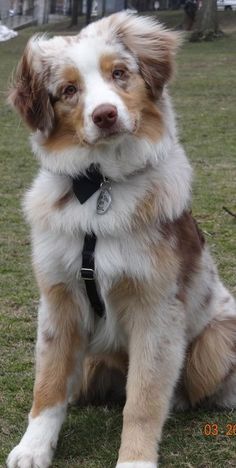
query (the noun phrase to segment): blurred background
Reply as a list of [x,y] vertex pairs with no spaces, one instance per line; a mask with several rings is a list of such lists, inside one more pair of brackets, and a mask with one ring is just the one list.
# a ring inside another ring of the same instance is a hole
[[[152,12],[179,12],[175,17],[175,27],[187,30],[192,30],[198,16],[203,16],[208,23],[207,30],[212,29],[212,23],[216,23],[216,14],[217,10],[231,12],[236,11],[236,0],[0,0],[0,16],[1,24],[6,26],[11,29],[19,29],[23,27],[31,25],[53,23],[58,22],[66,18],[70,18],[70,26],[81,25],[79,19],[83,18],[86,24],[95,19],[122,10],[129,10],[135,12],[145,12],[150,14]],[[182,11],[183,20],[179,21],[180,17],[180,11]],[[214,25],[213,30],[217,29]]]

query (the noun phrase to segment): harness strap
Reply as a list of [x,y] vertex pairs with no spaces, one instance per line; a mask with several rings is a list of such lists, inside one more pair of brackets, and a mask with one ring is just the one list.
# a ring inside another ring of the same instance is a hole
[[100,296],[98,292],[95,277],[95,269],[94,254],[96,245],[97,237],[93,232],[92,234],[86,234],[84,239],[84,243],[82,253],[82,259],[81,276],[84,280],[87,294],[89,300],[92,307],[99,317],[103,317],[105,312],[105,305]]

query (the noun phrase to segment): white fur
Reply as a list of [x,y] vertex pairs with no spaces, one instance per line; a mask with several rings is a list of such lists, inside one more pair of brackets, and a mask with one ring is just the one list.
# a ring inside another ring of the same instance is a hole
[[37,468],[46,468],[50,466],[52,459],[54,450],[56,446],[59,432],[65,416],[65,405],[57,405],[56,407],[44,410],[37,418],[29,418],[29,425],[20,443],[12,451],[9,455],[7,461],[7,468],[32,468],[33,466],[37,466]]
[[56,210],[52,211],[53,204],[71,188],[72,182],[70,176],[55,174],[42,170],[27,195],[25,202],[25,211],[30,222],[35,225],[50,226],[50,230],[70,233],[87,232],[91,231],[105,235],[129,230],[130,218],[135,210],[137,203],[142,201],[146,194],[155,187],[158,191],[157,202],[158,215],[163,219],[172,220],[178,217],[190,204],[191,168],[181,147],[175,143],[169,146],[171,152],[167,158],[165,145],[160,142],[154,146],[134,138],[131,138],[116,148],[96,150],[87,155],[78,149],[66,152],[48,155],[42,150],[35,148],[42,160],[43,165],[55,167],[54,171],[58,169],[63,170],[64,166],[68,165],[67,172],[71,165],[71,175],[83,171],[83,166],[88,167],[88,158],[90,163],[100,164],[101,168],[105,175],[112,179],[112,208],[103,216],[96,215],[96,202],[98,193],[94,194],[83,206],[74,198],[66,207],[62,217]]

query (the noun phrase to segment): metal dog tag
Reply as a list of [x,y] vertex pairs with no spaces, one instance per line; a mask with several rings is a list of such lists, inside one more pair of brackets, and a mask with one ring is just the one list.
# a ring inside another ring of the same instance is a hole
[[105,180],[101,185],[101,190],[97,200],[97,214],[102,215],[106,213],[110,207],[112,202],[111,189],[111,185],[109,181]]

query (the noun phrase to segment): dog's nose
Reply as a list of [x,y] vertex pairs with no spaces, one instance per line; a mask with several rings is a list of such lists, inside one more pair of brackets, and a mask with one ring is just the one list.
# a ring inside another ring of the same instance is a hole
[[104,129],[108,129],[114,125],[117,119],[117,108],[113,105],[107,104],[103,104],[101,105],[100,105],[93,111],[92,115],[92,119],[96,126],[97,125],[99,128]]

